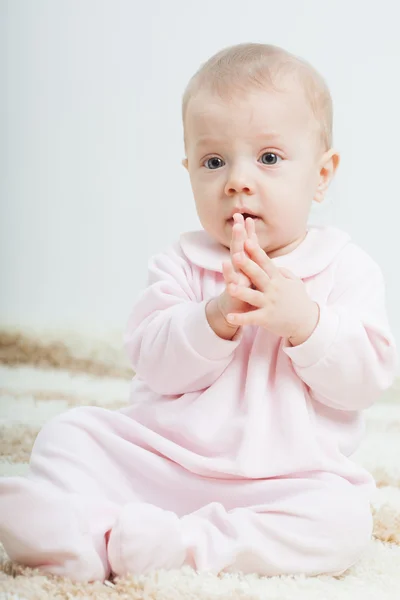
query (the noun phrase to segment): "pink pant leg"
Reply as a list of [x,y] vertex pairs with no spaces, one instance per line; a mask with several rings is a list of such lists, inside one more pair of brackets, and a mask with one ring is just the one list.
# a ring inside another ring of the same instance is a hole
[[[192,474],[140,446],[140,427],[126,416],[95,408],[73,409],[53,420],[39,434],[32,453],[29,477],[0,479],[0,537],[11,559],[77,580],[105,579],[112,568],[115,573],[143,572],[156,568],[171,568],[189,564],[199,570],[222,571],[240,570],[271,575],[287,573],[335,573],[345,569],[358,559],[371,534],[371,518],[368,501],[358,489],[339,477],[329,476],[322,479],[293,478],[233,483],[201,478]],[[111,533],[107,552],[105,536],[110,529]]]
[[136,500],[134,481],[130,481],[123,467],[125,448],[133,445],[121,438],[115,430],[115,421],[124,423],[124,418],[114,413],[92,407],[73,409],[57,417],[44,426],[36,439],[31,457],[29,473],[27,477],[0,478],[0,539],[11,559],[26,565],[39,568],[43,571],[84,581],[103,580],[111,573],[106,548],[106,534],[112,527],[123,504]]
[[177,568],[186,563],[201,571],[239,571],[272,576],[284,574],[336,574],[345,570],[357,561],[370,540],[372,528],[372,521],[368,500],[359,490],[343,479],[333,477],[326,481],[299,479],[281,479],[265,481],[265,504],[227,510],[219,503],[211,503],[201,509],[180,518],[174,514],[146,504],[134,504],[125,506],[112,530],[108,550],[112,570],[119,575],[130,572],[139,573],[159,568]]
[[2,518],[0,516],[0,538],[10,558],[22,564],[40,569],[45,572],[84,581],[104,580],[111,573],[104,538],[104,533],[110,529],[115,520],[117,511],[113,505],[101,499],[87,498],[71,493],[61,493],[45,483],[22,477],[11,477],[1,481],[0,486]]

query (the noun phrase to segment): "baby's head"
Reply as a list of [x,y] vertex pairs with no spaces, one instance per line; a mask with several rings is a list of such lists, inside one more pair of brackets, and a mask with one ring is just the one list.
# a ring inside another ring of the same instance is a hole
[[305,237],[309,212],[313,201],[321,202],[339,161],[338,155],[332,148],[332,105],[330,93],[322,77],[306,62],[275,46],[259,44],[242,44],[225,49],[208,60],[190,80],[183,98],[183,116],[186,156],[184,163],[188,170],[200,220],[205,230],[223,245],[229,247],[231,239],[232,215],[237,211],[256,217],[256,230],[260,244],[271,257],[286,253],[295,248]]

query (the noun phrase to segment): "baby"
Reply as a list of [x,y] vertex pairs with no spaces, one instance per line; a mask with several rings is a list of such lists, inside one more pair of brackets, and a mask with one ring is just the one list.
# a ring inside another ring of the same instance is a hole
[[43,428],[34,444],[28,476],[4,478],[0,483],[0,538],[9,556],[18,562],[77,580],[104,580],[112,573],[119,575],[189,565],[198,570],[256,573],[264,575],[342,573],[359,559],[371,538],[370,497],[375,485],[370,474],[350,460],[363,434],[362,410],[372,405],[393,381],[397,356],[386,316],[383,275],[374,261],[339,229],[306,225],[312,201],[321,202],[339,164],[339,155],[332,148],[332,111],[330,94],[322,78],[310,65],[276,46],[245,44],[225,49],[205,63],[190,81],[182,102],[187,169],[203,231],[183,234],[175,245],[150,261],[148,285],[132,311],[124,341],[136,375],[132,382],[132,404],[116,413],[97,407],[78,408],[60,415]]

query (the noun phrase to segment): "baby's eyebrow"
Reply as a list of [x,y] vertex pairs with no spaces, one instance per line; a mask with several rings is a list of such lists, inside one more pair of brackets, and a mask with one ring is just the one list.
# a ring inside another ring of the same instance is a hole
[[[262,131],[252,137],[259,141],[263,140],[266,142],[274,142],[278,143],[283,141],[282,136],[278,132],[272,131]],[[196,148],[201,147],[206,145],[222,143],[227,141],[213,136],[208,135],[206,136],[200,136],[196,141]]]
[[278,132],[270,131],[261,131],[256,137],[257,139],[261,139],[265,140],[278,142],[282,141],[282,137]]
[[212,136],[200,136],[196,141],[196,147],[197,147],[209,144],[221,142],[221,140]]

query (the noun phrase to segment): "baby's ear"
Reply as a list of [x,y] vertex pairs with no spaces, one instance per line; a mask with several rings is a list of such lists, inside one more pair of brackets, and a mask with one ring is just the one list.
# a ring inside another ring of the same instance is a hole
[[314,196],[314,200],[319,203],[323,201],[327,190],[334,176],[339,164],[340,160],[340,156],[338,152],[334,149],[330,149],[323,154],[320,161],[319,182]]
[[185,157],[182,161],[182,165],[187,169],[188,169],[188,159],[186,158]]

